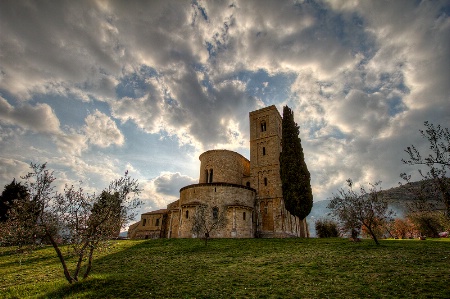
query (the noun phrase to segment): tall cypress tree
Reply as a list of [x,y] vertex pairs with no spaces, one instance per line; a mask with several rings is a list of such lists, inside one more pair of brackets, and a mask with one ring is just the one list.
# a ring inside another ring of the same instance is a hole
[[283,197],[286,209],[293,215],[297,216],[303,220],[311,211],[313,203],[313,197],[310,182],[310,174],[306,165],[299,135],[299,126],[295,123],[293,111],[287,106],[283,106],[282,133],[282,151],[280,155],[280,173],[282,184]]

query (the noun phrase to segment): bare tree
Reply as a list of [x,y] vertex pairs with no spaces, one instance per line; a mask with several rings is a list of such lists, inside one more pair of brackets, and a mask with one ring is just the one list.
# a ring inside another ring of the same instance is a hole
[[[430,180],[433,182],[432,186],[440,193],[440,197],[446,207],[446,212],[447,218],[450,218],[450,180],[449,176],[450,166],[450,130],[447,128],[442,128],[440,125],[436,126],[428,122],[424,123],[426,130],[419,130],[423,138],[427,139],[429,146],[429,150],[426,155],[422,155],[416,147],[412,145],[405,150],[409,157],[408,159],[402,159],[402,162],[409,165],[418,166],[426,166],[429,170],[425,172],[420,169],[418,171],[424,180]],[[402,176],[406,176],[404,173]]]
[[353,191],[353,183],[351,179],[347,179],[348,190],[342,189],[339,190],[337,195],[334,196],[327,207],[331,210],[331,214],[337,218],[340,222],[343,230],[352,232],[351,233],[354,240],[363,226],[365,229],[378,246],[379,242],[376,233],[378,227],[391,218],[394,213],[388,207],[388,202],[381,197],[380,181],[374,184],[370,184],[370,188],[367,190],[363,187],[361,187],[359,192]]
[[[31,164],[32,171],[24,177],[26,186],[30,195],[28,200],[15,201],[11,208],[8,220],[3,227],[0,238],[21,246],[26,246],[30,250],[45,240],[53,246],[62,265],[65,277],[69,283],[76,282],[83,263],[87,258],[87,263],[83,278],[87,278],[91,269],[95,249],[105,245],[105,241],[118,236],[120,229],[128,221],[135,217],[133,210],[141,204],[137,197],[139,190],[137,181],[130,178],[127,172],[122,178],[112,181],[108,188],[104,189],[99,196],[86,194],[82,188],[66,187],[63,193],[56,193],[52,184],[55,180],[54,173],[46,169],[46,164],[41,165]],[[74,271],[70,273],[63,254],[59,247],[64,244],[70,245],[78,259]]]
[[212,232],[219,229],[224,227],[226,224],[226,211],[223,207],[220,211],[218,207],[211,208],[206,205],[200,205],[196,207],[196,211],[193,217],[192,233],[198,236],[204,236],[205,244],[206,247]]

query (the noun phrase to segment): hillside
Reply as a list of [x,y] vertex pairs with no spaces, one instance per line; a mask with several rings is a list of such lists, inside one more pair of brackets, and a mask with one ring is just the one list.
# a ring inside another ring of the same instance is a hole
[[[375,246],[371,240],[354,243],[344,239],[313,239],[287,238],[283,239],[214,239],[206,245],[199,239],[167,239],[135,241],[131,240],[114,241],[109,251],[101,251],[95,257],[91,277],[70,286],[64,279],[60,264],[52,248],[46,247],[24,256],[21,262],[11,248],[0,247],[0,298],[7,298],[370,298],[448,298],[449,290],[448,281],[444,278],[450,276],[450,269],[447,262],[450,257],[450,239],[406,240],[381,240],[381,246]],[[70,258],[68,266],[72,269],[76,260]]]

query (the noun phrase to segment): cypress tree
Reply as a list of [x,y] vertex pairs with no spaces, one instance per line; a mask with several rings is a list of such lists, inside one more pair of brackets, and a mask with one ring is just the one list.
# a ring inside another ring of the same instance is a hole
[[313,197],[310,182],[310,174],[304,159],[304,155],[299,136],[299,126],[295,123],[293,111],[287,106],[283,106],[282,133],[282,151],[280,155],[280,173],[282,184],[283,197],[286,209],[293,215],[297,216],[302,220],[310,213],[313,203]]

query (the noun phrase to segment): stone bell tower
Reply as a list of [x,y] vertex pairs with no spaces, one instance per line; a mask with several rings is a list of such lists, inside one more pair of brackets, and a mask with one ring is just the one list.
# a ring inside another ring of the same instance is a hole
[[251,187],[257,190],[255,208],[257,217],[256,222],[256,230],[259,237],[305,236],[306,221],[300,222],[298,218],[293,216],[285,209],[283,200],[282,185],[280,174],[280,164],[279,159],[282,148],[282,118],[276,107],[273,105],[262,109],[250,112],[249,116],[250,120],[250,167]]

